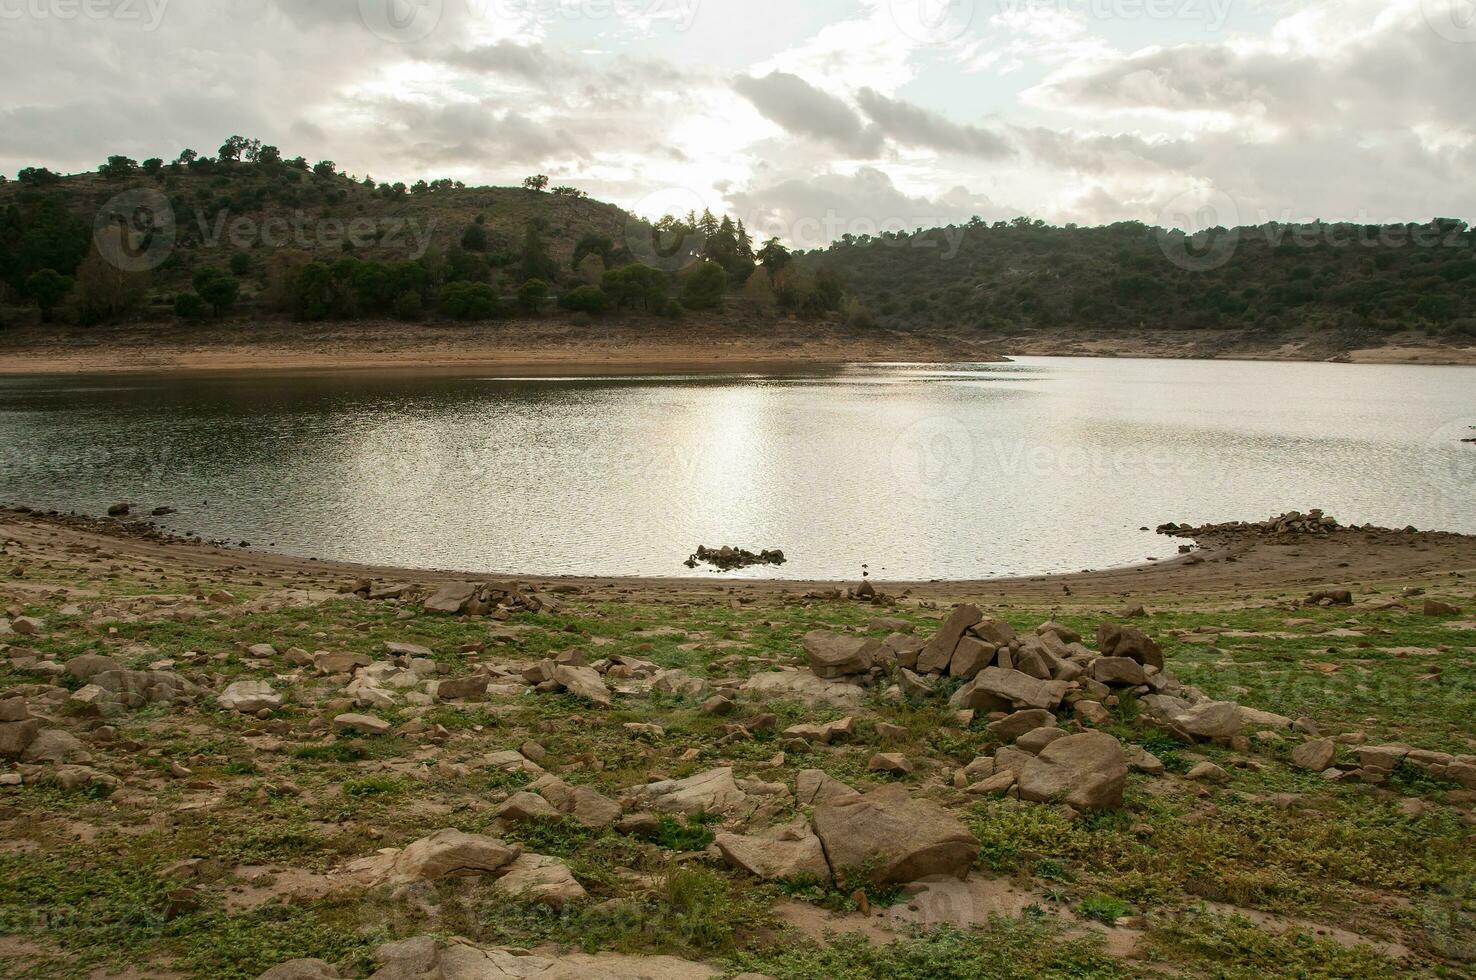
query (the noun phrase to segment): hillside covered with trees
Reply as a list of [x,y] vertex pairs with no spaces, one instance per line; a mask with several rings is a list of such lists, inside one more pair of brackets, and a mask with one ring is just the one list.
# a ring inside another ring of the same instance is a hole
[[87,324],[176,317],[187,321],[273,313],[306,322],[363,318],[481,320],[562,312],[579,318],[613,314],[676,317],[687,311],[715,311],[734,301],[754,315],[830,317],[841,313],[843,297],[832,276],[798,270],[778,240],[756,245],[740,222],[709,214],[665,217],[654,225],[537,174],[517,188],[471,187],[449,180],[386,184],[342,173],[334,162],[284,158],[277,148],[234,136],[211,158],[186,149],[171,162],[111,157],[97,172],[63,177],[38,166],[0,183],[0,323],[34,320]]
[[1218,230],[1191,238],[1132,221],[1103,227],[1055,227],[1021,217],[1011,222],[984,222],[881,237],[846,238],[803,258],[804,263],[833,270],[855,300],[883,325],[960,330],[995,337],[1037,333],[1084,337],[1150,330],[1203,331],[1238,329],[1271,337],[1326,333],[1348,344],[1377,343],[1393,335],[1410,333],[1458,341],[1476,337],[1476,234],[1462,221],[1447,219],[1412,225],[1278,224]]
[[1382,344],[1397,336],[1461,344],[1476,336],[1476,233],[1451,218],[1411,225],[1278,224],[1219,230],[1193,239],[1132,221],[1101,227],[1055,227],[1027,219],[844,238],[824,249],[792,253],[777,237],[758,242],[741,220],[706,213],[664,217],[653,224],[536,174],[516,188],[470,187],[448,179],[389,184],[345,173],[334,162],[285,158],[278,148],[236,136],[209,156],[185,149],[172,160],[111,157],[95,172],[63,177],[39,166],[0,180],[0,325],[200,322],[268,317],[299,321],[485,321],[520,316],[561,316],[575,323],[602,316],[675,318],[735,312],[754,331],[773,320],[828,321],[853,332],[874,327],[978,341],[1043,337],[1083,340],[1135,333],[1236,331],[1267,347],[1286,337],[1314,337],[1330,350]]

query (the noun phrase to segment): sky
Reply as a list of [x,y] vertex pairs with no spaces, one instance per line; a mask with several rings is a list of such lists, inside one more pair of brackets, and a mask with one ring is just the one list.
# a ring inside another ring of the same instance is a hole
[[648,216],[711,208],[806,248],[849,234],[1026,216],[1057,224],[1135,220],[1188,230],[1276,221],[1476,219],[1476,0],[0,0],[0,172],[41,164],[66,173],[94,169],[110,154],[171,159],[186,146],[210,155],[233,132],[379,180],[452,179],[505,186],[537,172]]

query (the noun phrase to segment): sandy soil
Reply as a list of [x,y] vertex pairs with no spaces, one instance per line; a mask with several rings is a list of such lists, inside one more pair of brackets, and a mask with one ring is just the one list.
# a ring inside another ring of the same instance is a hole
[[655,373],[674,370],[736,370],[863,362],[995,361],[1004,359],[983,345],[947,338],[926,338],[880,330],[854,331],[831,325],[790,323],[754,325],[733,317],[710,323],[603,320],[583,326],[546,320],[513,321],[469,326],[437,324],[414,325],[385,321],[309,325],[280,321],[191,329],[174,325],[41,329],[0,332],[0,375],[274,371],[401,370],[459,372],[480,370],[527,373]]
[[[1390,582],[1449,583],[1451,579],[1476,577],[1476,537],[1439,532],[1342,529],[1326,536],[1269,537],[1251,533],[1218,534],[1201,539],[1195,552],[1170,561],[1065,575],[941,582],[872,582],[884,593],[942,602],[965,599],[992,604],[1054,605],[1063,610],[1112,608],[1128,602],[1167,606],[1235,604],[1251,598],[1299,598],[1324,587],[1348,588],[1363,596]],[[155,535],[140,524],[130,525],[107,519],[69,518],[0,511],[0,540],[14,540],[59,558],[89,549],[121,571],[167,568],[178,574],[207,576],[213,581],[271,579],[300,588],[331,588],[360,579],[426,584],[469,579],[509,579],[505,576],[471,575],[463,571],[412,569],[330,562],[184,542]],[[725,579],[715,574],[704,578],[516,578],[534,589],[575,588],[584,595],[642,601],[687,600],[781,594],[796,595],[849,587],[855,583]],[[25,578],[6,568],[7,577],[18,584]]]
[[1145,330],[1119,336],[1084,338],[1069,335],[972,337],[966,332],[925,336],[879,329],[855,330],[832,324],[761,321],[731,313],[678,321],[608,318],[580,325],[554,318],[471,325],[402,323],[390,320],[308,325],[277,319],[185,327],[176,322],[90,327],[29,327],[0,331],[0,375],[279,371],[314,372],[346,370],[487,371],[539,374],[762,370],[859,362],[998,361],[1010,355],[1232,359],[1430,364],[1476,364],[1476,346],[1444,345],[1406,338],[1385,346],[1348,351],[1328,345],[1327,337],[1275,342],[1236,330],[1196,331]]

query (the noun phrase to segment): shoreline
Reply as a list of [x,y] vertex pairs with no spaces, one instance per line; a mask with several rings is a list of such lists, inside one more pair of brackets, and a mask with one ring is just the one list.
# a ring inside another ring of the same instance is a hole
[[14,328],[0,333],[0,377],[135,376],[164,373],[194,375],[269,375],[394,372],[452,375],[485,372],[549,376],[805,370],[863,363],[1004,363],[1021,356],[1129,359],[1476,366],[1476,348],[1412,342],[1338,351],[1290,340],[1248,343],[1237,330],[1213,333],[1173,331],[1095,338],[921,334],[794,321],[754,323],[736,316],[700,321],[608,320],[585,324],[548,320],[517,320],[475,325],[434,323],[412,324],[378,320],[307,324],[278,320],[219,323],[202,327],[140,323],[98,328]]
[[[1207,528],[1170,535],[1197,544],[1195,551],[1156,561],[1079,572],[979,579],[910,581],[870,580],[883,593],[937,601],[965,597],[989,601],[1049,601],[1063,608],[1129,599],[1213,600],[1252,590],[1311,590],[1328,586],[1376,588],[1382,583],[1420,578],[1432,581],[1476,576],[1476,536],[1452,532],[1350,527],[1323,534],[1268,534],[1261,523],[1239,529]],[[429,586],[461,581],[516,582],[543,589],[575,588],[588,595],[612,597],[797,596],[820,592],[847,593],[855,581],[661,576],[567,576],[518,573],[478,573],[461,570],[378,565],[304,557],[195,541],[175,536],[144,523],[83,516],[39,513],[0,508],[0,528],[9,538],[34,546],[105,549],[120,557],[166,563],[200,573],[410,583]]]

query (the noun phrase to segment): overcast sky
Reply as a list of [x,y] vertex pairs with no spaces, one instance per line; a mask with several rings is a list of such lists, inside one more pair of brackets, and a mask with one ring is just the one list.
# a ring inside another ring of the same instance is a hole
[[239,132],[376,179],[452,178],[507,185],[537,171],[648,215],[709,206],[811,246],[842,233],[1026,214],[1056,223],[1096,224],[1129,218],[1176,226],[1322,218],[1376,221],[1476,216],[1476,0],[650,0],[0,0],[0,171],[41,164],[66,172],[93,169],[110,153],[171,158],[184,146],[213,154],[225,136]]

